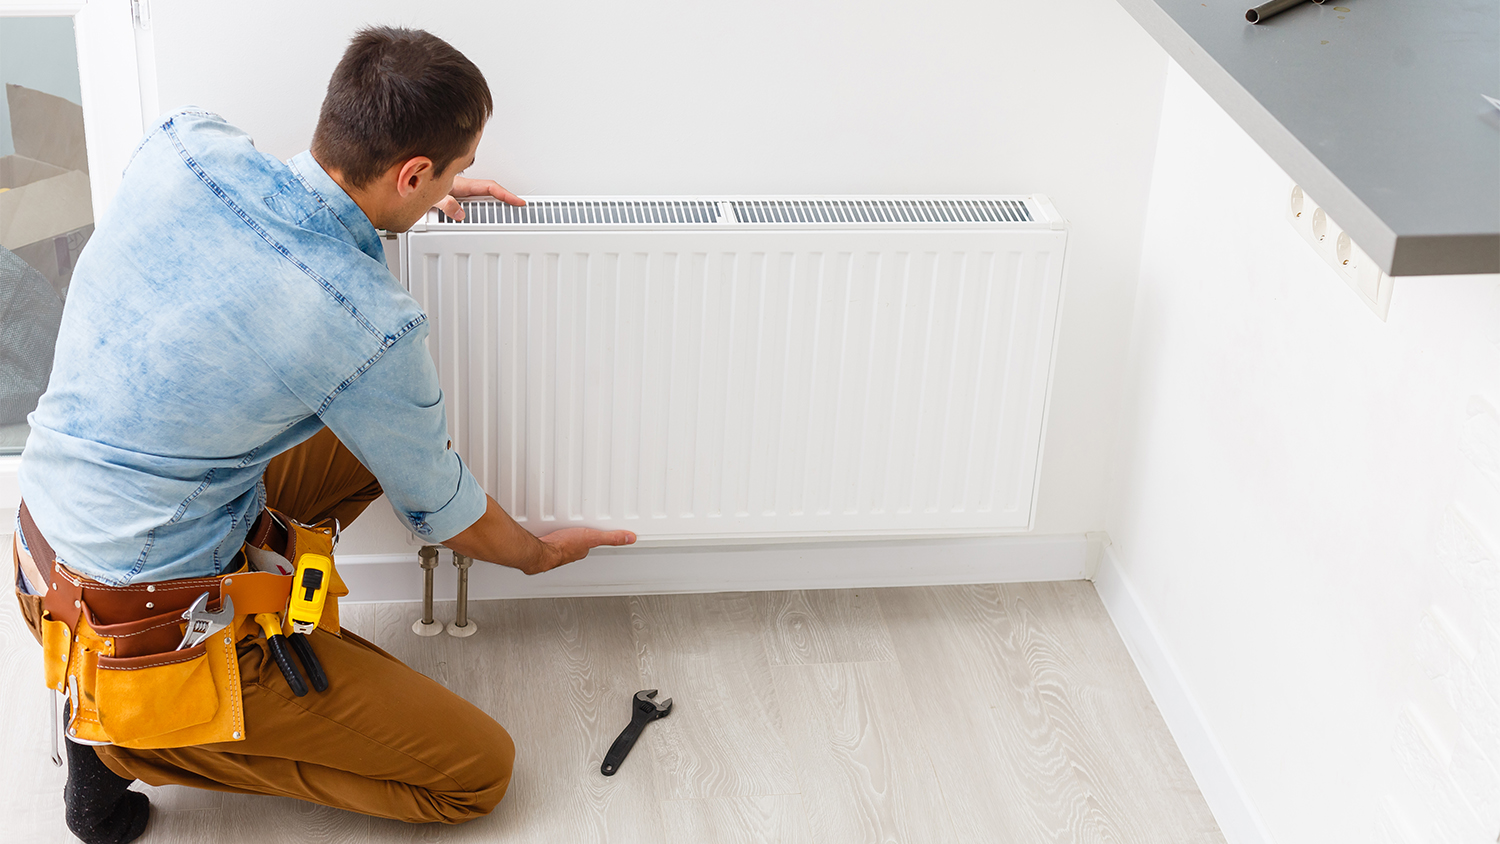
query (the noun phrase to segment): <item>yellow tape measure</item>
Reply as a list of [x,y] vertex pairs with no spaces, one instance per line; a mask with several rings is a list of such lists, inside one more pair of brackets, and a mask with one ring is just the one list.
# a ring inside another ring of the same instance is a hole
[[288,619],[295,633],[309,634],[315,630],[322,614],[332,577],[332,559],[326,556],[308,553],[298,557],[288,611]]

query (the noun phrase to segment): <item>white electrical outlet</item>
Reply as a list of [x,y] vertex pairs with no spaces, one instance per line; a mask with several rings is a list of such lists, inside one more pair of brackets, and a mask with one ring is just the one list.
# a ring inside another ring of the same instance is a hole
[[1387,317],[1394,281],[1380,269],[1300,186],[1293,184],[1291,188],[1287,210],[1287,218],[1299,233],[1383,322]]

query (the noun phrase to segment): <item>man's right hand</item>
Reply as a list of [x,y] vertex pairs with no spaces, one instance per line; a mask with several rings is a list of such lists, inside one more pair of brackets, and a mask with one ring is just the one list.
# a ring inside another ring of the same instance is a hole
[[594,548],[601,546],[621,546],[633,544],[637,537],[633,532],[623,530],[603,531],[587,528],[566,528],[541,536],[540,540],[546,550],[544,557],[534,567],[517,567],[528,575],[540,573],[583,558]]

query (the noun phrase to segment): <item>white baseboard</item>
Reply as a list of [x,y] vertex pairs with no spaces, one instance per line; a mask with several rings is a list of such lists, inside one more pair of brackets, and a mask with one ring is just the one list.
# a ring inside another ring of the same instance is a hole
[[[532,578],[512,569],[477,562],[470,571],[471,599],[621,595],[869,587],[1067,580],[1084,579],[1088,542],[1081,535],[1005,536],[875,541],[841,541],[683,547],[597,549],[586,559]],[[393,554],[338,555],[337,568],[351,591],[350,602],[412,601],[421,599],[422,577],[413,548]],[[442,601],[456,597],[456,574],[445,549],[437,569],[435,595]]]
[[1094,583],[1100,596],[1159,709],[1228,844],[1274,844],[1274,840],[1214,736],[1165,642],[1127,579],[1115,547],[1106,546]]

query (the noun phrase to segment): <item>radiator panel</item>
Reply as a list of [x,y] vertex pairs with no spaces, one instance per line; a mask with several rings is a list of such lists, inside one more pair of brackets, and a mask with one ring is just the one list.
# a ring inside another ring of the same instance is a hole
[[569,524],[629,528],[650,539],[998,532],[1030,526],[1054,341],[1065,232],[1036,226],[1026,231],[589,231],[429,231],[408,236],[407,285],[430,316],[430,346],[446,395],[453,443],[485,488],[523,525],[540,534]]

